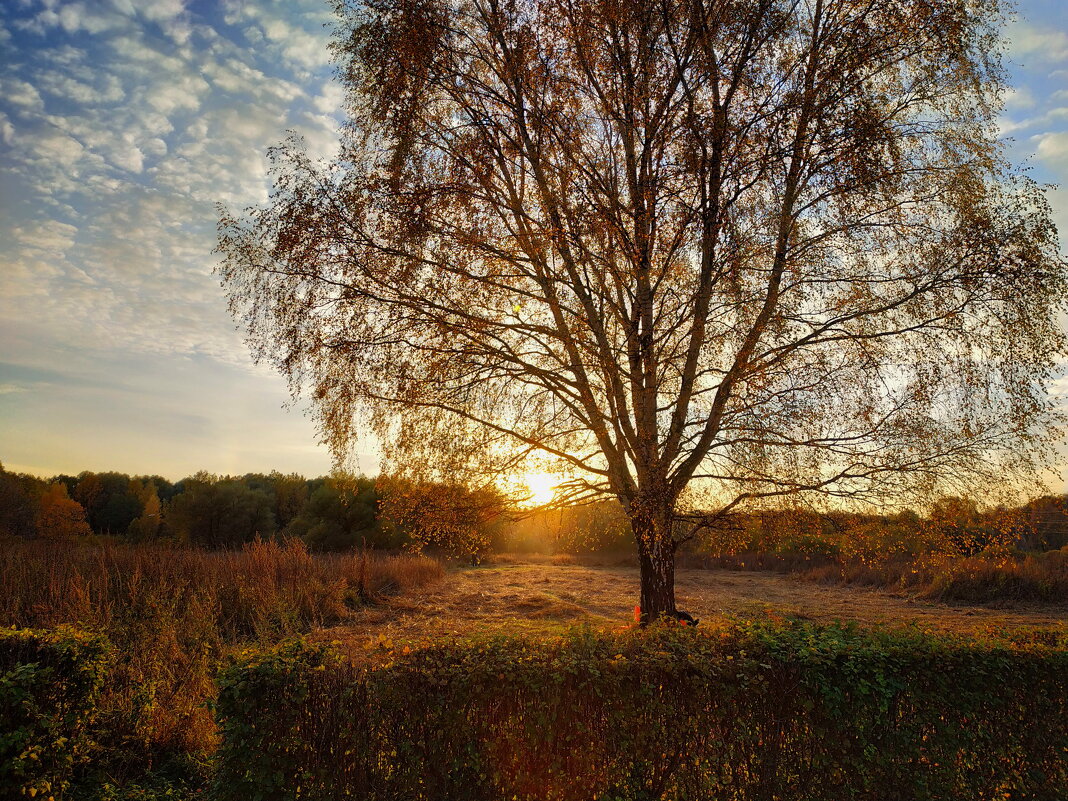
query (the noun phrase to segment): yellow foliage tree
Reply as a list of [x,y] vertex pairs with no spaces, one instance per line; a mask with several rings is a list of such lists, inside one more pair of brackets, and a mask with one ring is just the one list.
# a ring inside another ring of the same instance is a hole
[[381,516],[386,526],[398,529],[410,538],[414,548],[432,547],[476,562],[489,550],[493,533],[497,525],[503,521],[507,504],[502,494],[491,490],[471,490],[463,487],[438,483],[420,483],[385,479],[380,481]]
[[87,522],[84,508],[77,502],[70,498],[65,485],[58,482],[49,485],[40,498],[37,519],[37,529],[39,536],[51,538],[70,538],[90,535],[91,531]]

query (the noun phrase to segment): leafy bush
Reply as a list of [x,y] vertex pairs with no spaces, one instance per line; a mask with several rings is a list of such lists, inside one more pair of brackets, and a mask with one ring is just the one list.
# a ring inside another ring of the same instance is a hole
[[505,520],[510,505],[505,495],[493,488],[470,489],[460,484],[418,483],[398,478],[380,478],[378,484],[380,520],[384,531],[397,541],[405,541],[410,549],[427,548],[477,563],[488,556]]
[[221,477],[201,472],[182,481],[183,491],[173,499],[167,508],[166,523],[183,542],[210,548],[235,547],[261,536],[271,536],[276,529],[272,497],[267,491],[252,488],[241,479]]
[[1054,799],[1068,786],[1068,642],[981,642],[933,637],[914,632],[882,633],[788,623],[738,626],[716,630],[677,628],[607,634],[581,632],[555,643],[509,640],[478,644],[440,644],[375,667],[357,666],[297,641],[271,652],[247,655],[222,678],[217,712],[222,734],[216,789],[220,800],[253,798],[482,799],[806,799]]
[[335,551],[357,548],[363,545],[375,548],[400,548],[408,542],[396,532],[384,531],[378,518],[379,499],[375,481],[364,477],[338,476],[320,480],[300,512],[286,527],[286,535],[300,537],[313,551]]
[[111,655],[106,640],[68,628],[50,632],[14,629],[0,630],[0,797],[30,797],[53,798],[67,790],[74,772],[92,756],[90,729],[96,714],[96,704],[102,690]]

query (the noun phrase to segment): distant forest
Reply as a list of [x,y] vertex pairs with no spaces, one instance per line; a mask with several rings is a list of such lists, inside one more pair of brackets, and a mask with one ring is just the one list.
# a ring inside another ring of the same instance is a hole
[[[87,472],[44,479],[6,471],[0,466],[0,537],[41,538],[92,538],[137,543],[161,541],[211,548],[233,548],[256,539],[300,538],[312,551],[337,551],[355,548],[396,549],[425,546],[467,557],[493,551],[560,553],[627,552],[632,546],[629,526],[619,505],[608,501],[572,509],[531,511],[514,508],[501,494],[439,485],[417,485],[362,476],[307,477],[280,473],[221,476],[201,472],[174,483],[160,476],[135,476],[114,472]],[[972,555],[994,547],[1044,552],[1068,546],[1068,495],[1046,495],[1015,508],[981,509],[973,499],[942,498],[923,514],[908,510],[891,515],[814,511],[796,508],[744,513],[687,539],[683,549],[716,555],[760,552],[826,557],[907,556],[933,551]]]
[[0,470],[0,534],[34,537],[102,536],[133,542],[170,540],[212,548],[235,547],[258,537],[297,536],[318,550],[340,550],[365,543],[374,547],[397,547],[402,544],[383,532],[379,522],[379,499],[374,480],[363,477],[344,479],[326,477],[307,479],[298,475],[277,473],[221,476],[200,472],[174,483],[160,476],[133,476],[116,472],[83,472],[76,476],[60,475],[45,479]]

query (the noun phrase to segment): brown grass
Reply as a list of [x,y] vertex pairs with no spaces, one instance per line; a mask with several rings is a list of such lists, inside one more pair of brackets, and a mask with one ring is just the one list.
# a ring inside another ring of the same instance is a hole
[[397,556],[366,553],[311,555],[299,541],[283,543],[257,541],[237,551],[215,552],[166,547],[80,546],[65,542],[0,541],[0,625],[44,628],[67,623],[104,633],[116,647],[115,673],[103,708],[113,754],[125,754],[142,765],[147,754],[205,751],[214,744],[214,725],[205,702],[215,694],[214,677],[218,664],[239,642],[276,640],[280,637],[344,622],[367,602],[410,591],[443,578],[442,564],[425,556]]
[[[994,550],[970,557],[938,552],[910,555],[902,553],[874,558],[835,556],[819,553],[754,551],[724,554],[679,552],[676,557],[676,569],[690,569],[779,572],[822,584],[845,584],[907,592],[918,597],[968,603],[1010,603],[1023,602],[1068,604],[1068,550],[1067,546],[1058,551],[1027,553],[1008,549]],[[620,553],[583,554],[504,554],[495,554],[486,561],[490,565],[541,564],[562,566],[609,567],[636,567],[635,555]]]
[[534,564],[564,566],[611,567],[637,567],[637,558],[634,554],[611,552],[582,554],[560,553],[551,554],[535,553],[520,553],[504,552],[492,554],[483,561],[487,565],[503,565]]
[[[478,639],[517,634],[556,636],[577,623],[599,628],[630,626],[639,593],[637,569],[631,566],[595,565],[591,557],[573,557],[568,564],[553,564],[552,558],[503,555],[487,565],[450,571],[443,581],[356,613],[340,625],[316,631],[314,639],[335,643],[359,658],[389,658],[389,651],[453,638]],[[678,605],[708,624],[724,619],[793,616],[821,622],[850,621],[866,626],[916,626],[925,630],[981,635],[1035,631],[1068,632],[1068,606],[1002,603],[1001,608],[971,605],[954,605],[907,590],[833,582],[822,583],[771,571],[679,568],[677,572]]]
[[1005,603],[1026,602],[1068,604],[1068,548],[1057,551],[1033,554],[1008,551],[986,553],[969,557],[934,553],[915,557],[898,557],[875,560],[845,559],[797,554],[744,553],[724,556],[692,554],[680,555],[679,565],[690,568],[775,571],[822,583],[837,583],[906,591],[923,598],[970,603]]
[[122,546],[86,547],[54,542],[5,542],[0,545],[0,621],[10,626],[45,627],[71,622],[106,632],[135,613],[164,608],[178,617],[211,619],[222,641],[232,642],[251,637],[291,633],[337,622],[347,616],[354,606],[390,594],[407,591],[440,579],[445,574],[441,562],[419,555],[380,555],[372,552],[322,555],[311,555],[298,540],[286,542],[256,541],[237,551],[212,552],[155,546],[126,547]]
[[982,603],[1006,601],[1032,601],[1062,603],[1068,602],[1068,546],[1058,551],[1027,555],[1021,558],[1013,555],[990,555],[951,560],[933,570],[924,592],[927,597]]

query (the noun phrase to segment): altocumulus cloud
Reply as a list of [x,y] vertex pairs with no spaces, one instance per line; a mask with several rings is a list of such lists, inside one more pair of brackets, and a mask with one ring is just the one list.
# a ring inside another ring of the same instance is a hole
[[[206,447],[198,467],[220,470],[283,468],[318,472],[328,467],[306,420],[279,408],[286,396],[280,380],[252,367],[212,275],[216,201],[238,208],[264,200],[267,192],[265,151],[292,130],[303,136],[314,155],[328,158],[335,150],[339,97],[328,61],[330,10],[321,0],[205,3],[134,0],[14,0],[0,11],[0,160],[4,214],[0,220],[0,335],[5,343],[0,381],[23,368],[48,369],[54,380],[0,393],[0,440],[8,443],[0,457],[10,466],[48,470],[108,467],[175,472],[168,460],[177,408],[185,408],[183,436]],[[93,461],[72,465],[70,455],[93,456],[74,442],[92,427],[122,425],[122,405],[130,405],[127,420],[144,418],[154,462],[129,453],[98,453]],[[246,409],[248,443],[221,436],[223,419],[234,420],[217,407]],[[33,414],[47,404],[51,425],[64,431],[63,442],[52,442]],[[106,374],[110,380],[85,391],[85,373]],[[7,450],[30,428],[39,433],[15,452]],[[264,449],[264,428],[279,445],[276,454]],[[203,438],[187,429],[195,419]],[[223,453],[211,447],[225,439]]]
[[1058,186],[1049,194],[1061,235],[1063,253],[1068,227],[1068,194],[1063,187],[1068,183],[1068,26],[1060,0],[1023,0],[1019,5],[1019,15],[1007,28],[1007,56],[1014,89],[1007,98],[1000,126],[1011,159],[1017,163],[1025,163],[1032,167],[1032,178]]

